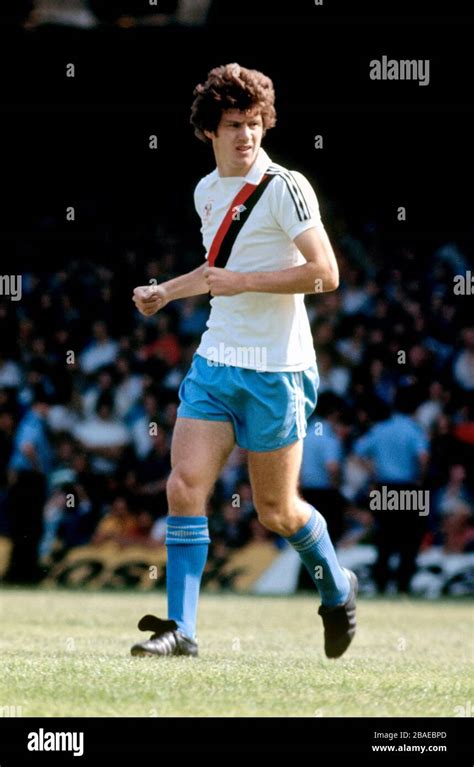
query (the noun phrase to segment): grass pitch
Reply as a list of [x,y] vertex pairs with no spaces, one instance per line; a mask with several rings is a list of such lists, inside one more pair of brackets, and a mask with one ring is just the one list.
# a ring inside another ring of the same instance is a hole
[[48,591],[12,588],[0,590],[1,659],[0,716],[121,716],[132,717],[203,716],[460,716],[472,700],[473,620],[472,601],[420,601],[408,598],[359,599],[359,630],[344,658],[332,662],[324,657],[321,619],[317,614],[318,598],[312,595],[280,598],[204,594],[201,599],[199,629],[200,656],[196,658],[132,658],[129,654],[130,645],[145,635],[136,630],[137,620],[147,612],[166,616],[165,593]]

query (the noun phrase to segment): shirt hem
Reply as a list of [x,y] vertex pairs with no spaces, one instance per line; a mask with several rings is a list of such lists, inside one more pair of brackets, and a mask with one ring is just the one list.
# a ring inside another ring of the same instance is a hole
[[227,367],[234,367],[242,369],[254,370],[262,373],[269,372],[301,372],[313,367],[316,363],[316,354],[314,357],[297,364],[283,366],[278,364],[274,365],[265,364],[264,366],[234,365],[222,359],[207,356],[203,351],[198,348],[195,353],[196,355],[201,357],[207,361],[211,361],[215,365],[223,365]]

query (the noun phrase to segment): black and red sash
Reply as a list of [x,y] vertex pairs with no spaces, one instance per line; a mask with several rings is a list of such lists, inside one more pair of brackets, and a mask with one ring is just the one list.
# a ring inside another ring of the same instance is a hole
[[[232,202],[229,209],[224,217],[214,238],[208,253],[208,266],[225,267],[236,239],[240,231],[271,180],[275,174],[265,174],[258,185],[248,183],[241,189]],[[243,211],[240,206],[244,206]]]

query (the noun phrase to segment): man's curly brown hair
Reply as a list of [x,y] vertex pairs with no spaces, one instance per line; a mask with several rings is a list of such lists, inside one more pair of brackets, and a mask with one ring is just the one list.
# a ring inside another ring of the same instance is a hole
[[263,135],[276,124],[276,113],[274,105],[275,95],[273,84],[270,78],[258,71],[245,68],[236,63],[232,63],[214,68],[209,72],[205,83],[198,84],[193,92],[195,98],[192,104],[190,121],[194,128],[195,135],[202,141],[206,143],[212,143],[205,135],[204,130],[216,133],[223,111],[231,109],[237,109],[243,111],[259,109],[263,120]]

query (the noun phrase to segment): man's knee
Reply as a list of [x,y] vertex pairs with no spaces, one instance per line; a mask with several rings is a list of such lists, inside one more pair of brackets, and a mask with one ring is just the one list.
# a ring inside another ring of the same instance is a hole
[[263,499],[254,501],[260,523],[267,529],[284,537],[290,536],[299,530],[305,523],[301,509],[296,499],[292,502],[284,502],[271,499]]
[[204,509],[205,493],[199,480],[193,473],[177,466],[171,473],[168,479],[166,489],[169,508],[170,512],[173,513],[194,515],[203,513]]

